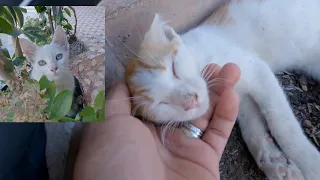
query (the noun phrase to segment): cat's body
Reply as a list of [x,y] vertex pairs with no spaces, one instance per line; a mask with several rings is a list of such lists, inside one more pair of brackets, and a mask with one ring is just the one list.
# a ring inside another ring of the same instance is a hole
[[[30,78],[39,81],[44,74],[50,81],[54,81],[56,86],[56,94],[57,94],[64,90],[70,90],[73,94],[78,93],[80,87],[76,87],[81,85],[75,80],[77,80],[72,73],[69,68],[69,44],[65,32],[61,26],[57,26],[51,43],[40,47],[30,41],[26,39],[20,39],[21,45],[22,50],[31,64],[32,68],[29,74]],[[74,101],[72,106],[72,110],[68,114],[69,117],[75,117],[80,109],[80,106],[74,96]]]
[[[303,70],[320,81],[320,22],[320,0],[231,0],[227,5],[222,7],[201,25],[180,36],[169,26],[156,16],[149,30],[142,41],[141,48],[138,54],[141,61],[134,61],[128,66],[127,79],[132,96],[140,97],[133,104],[138,107],[138,114],[156,122],[185,121],[194,119],[204,114],[208,109],[208,95],[206,83],[203,79],[201,72],[208,63],[215,63],[221,66],[231,61],[241,68],[241,77],[235,88],[241,97],[241,102],[239,114],[239,122],[243,137],[258,165],[265,173],[269,179],[281,180],[286,178],[291,180],[295,179],[315,180],[320,179],[320,154],[306,137],[293,113],[284,93],[273,73],[289,68]],[[269,138],[270,133],[280,148]]]

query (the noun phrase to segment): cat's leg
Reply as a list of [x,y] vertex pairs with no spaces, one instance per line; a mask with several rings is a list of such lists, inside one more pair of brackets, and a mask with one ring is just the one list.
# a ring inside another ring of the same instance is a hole
[[257,104],[248,96],[241,96],[241,104],[238,118],[242,136],[247,145],[248,148],[255,160],[259,168],[264,172],[268,179],[273,180],[303,180],[303,177],[300,171],[297,167],[291,160],[286,158],[285,156],[277,146],[273,140],[268,132],[266,124],[263,117],[258,108]]
[[263,61],[253,61],[243,74],[248,77],[250,76],[248,84],[248,89],[250,94],[258,105],[267,122],[270,131],[284,153],[291,159],[292,159],[302,172],[306,180],[317,180],[320,176],[320,154],[307,138],[304,134],[301,127],[293,113],[285,94],[275,76],[268,66]]

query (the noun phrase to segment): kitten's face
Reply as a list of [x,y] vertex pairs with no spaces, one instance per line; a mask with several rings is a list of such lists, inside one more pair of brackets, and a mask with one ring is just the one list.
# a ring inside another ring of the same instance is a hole
[[69,47],[66,35],[63,29],[59,25],[55,31],[52,42],[49,44],[40,47],[30,41],[26,39],[20,39],[21,46],[22,50],[27,57],[27,59],[32,65],[32,71],[36,71],[36,74],[41,74],[47,76],[48,79],[53,80],[61,78],[59,75],[68,67],[69,55]]
[[209,106],[209,99],[206,81],[202,77],[201,70],[196,61],[191,55],[185,47],[180,37],[172,28],[165,24],[161,20],[157,14],[150,28],[145,36],[142,43],[138,54],[141,61],[137,60],[133,60],[129,65],[127,69],[127,82],[133,97],[133,110],[135,114],[141,116],[146,119],[159,123],[164,123],[170,121],[186,121],[195,119],[205,114]]

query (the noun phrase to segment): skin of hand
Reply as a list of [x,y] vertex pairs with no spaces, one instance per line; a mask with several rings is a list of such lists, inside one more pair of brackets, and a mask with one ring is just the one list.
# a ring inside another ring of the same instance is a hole
[[150,123],[144,123],[138,119],[130,115],[131,109],[128,87],[123,83],[115,83],[109,92],[106,102],[106,120],[103,122],[86,124],[84,130],[81,144],[77,158],[73,175],[74,179],[79,180],[98,180],[102,179],[125,180],[188,180],[192,180],[196,179],[201,180],[220,180],[219,167],[219,162],[236,119],[238,113],[239,103],[239,97],[233,89],[240,76],[240,70],[235,64],[229,63],[221,68],[214,64],[208,65],[216,69],[210,78],[224,79],[220,83],[210,88],[211,107],[212,111],[191,123],[205,131],[204,135],[202,139],[190,138],[177,129],[169,132],[166,136],[167,142],[164,147],[161,140],[160,128],[156,127]]

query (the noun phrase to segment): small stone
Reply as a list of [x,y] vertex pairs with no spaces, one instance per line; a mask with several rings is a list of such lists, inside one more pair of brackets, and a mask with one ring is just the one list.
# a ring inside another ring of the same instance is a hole
[[84,82],[89,85],[91,82],[89,79],[84,79]]
[[282,85],[286,86],[290,85],[290,81],[285,79],[285,80],[282,81]]
[[103,82],[101,81],[97,81],[99,82],[95,82],[94,85],[96,87],[103,85]]
[[301,92],[305,92],[300,88],[298,87],[294,87],[297,88],[295,89]]
[[104,78],[105,76],[105,74],[101,72],[98,72],[98,76],[101,78]]
[[311,104],[309,103],[307,103],[308,112],[311,113],[312,113],[312,111]]
[[301,86],[304,91],[308,91],[308,89],[306,85],[301,85]]
[[311,133],[312,132],[308,129],[305,129],[306,132],[309,136]]
[[304,120],[303,123],[304,126],[308,127],[312,127],[312,124],[310,120]]
[[94,66],[97,64],[97,60],[95,59],[94,58],[91,62],[91,65]]
[[95,74],[94,73],[94,71],[91,70],[86,73],[88,76]]
[[79,67],[79,71],[82,71],[84,68],[83,64],[80,64]]

